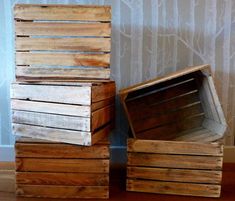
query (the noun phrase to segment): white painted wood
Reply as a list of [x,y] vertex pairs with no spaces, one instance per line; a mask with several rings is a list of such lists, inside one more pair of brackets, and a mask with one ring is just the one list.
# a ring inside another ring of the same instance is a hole
[[17,124],[13,124],[13,129],[14,135],[18,135],[24,137],[32,137],[36,139],[51,140],[49,141],[61,142],[61,138],[62,139],[64,143],[69,143],[81,145],[90,145],[91,143],[91,133],[89,132],[75,131],[60,129],[49,128],[36,126]]
[[205,129],[206,128],[215,134],[219,134],[219,137],[222,138],[226,130],[226,127],[228,126],[219,123],[213,120],[206,118],[203,121],[202,125]]
[[90,105],[91,103],[91,87],[85,87],[87,86],[82,87],[72,86],[66,86],[40,85],[36,85],[12,84],[11,98],[16,99],[23,99],[39,101],[52,102],[63,103],[78,104]]
[[91,107],[89,106],[71,105],[65,104],[61,104],[44,102],[28,101],[24,100],[20,100],[12,99],[11,104],[12,109],[15,110],[19,110],[37,112],[46,113],[62,115],[75,116],[86,117],[90,117],[91,115]]
[[13,118],[13,122],[16,123],[34,125],[46,127],[47,127],[76,130],[85,131],[90,131],[91,127],[90,118],[82,117],[66,116],[62,115],[50,114],[33,112],[21,111],[13,110],[13,115],[12,113]]

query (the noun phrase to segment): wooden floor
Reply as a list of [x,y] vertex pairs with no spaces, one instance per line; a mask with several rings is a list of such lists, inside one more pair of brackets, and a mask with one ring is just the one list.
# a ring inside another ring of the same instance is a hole
[[[178,196],[161,195],[155,194],[138,193],[126,192],[125,189],[125,170],[118,168],[113,168],[111,174],[111,178],[110,197],[109,201],[132,201],[130,200],[139,201],[145,201],[143,200],[151,201],[155,200],[164,201],[201,201],[216,201],[214,200],[222,201],[220,200],[227,201],[235,201],[235,164],[224,164],[223,178],[222,187],[222,195],[220,199],[214,198],[209,198]],[[37,201],[41,200],[46,201],[57,201],[60,199],[53,199],[19,198],[15,198],[14,193],[6,193],[0,192],[0,201]],[[67,201],[71,201],[69,199],[65,199]],[[62,198],[61,201],[65,201]],[[70,199],[73,201],[76,199]]]

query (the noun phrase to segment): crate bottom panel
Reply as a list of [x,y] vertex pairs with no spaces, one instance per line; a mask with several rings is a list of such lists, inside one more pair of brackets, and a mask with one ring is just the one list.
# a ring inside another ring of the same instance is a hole
[[141,192],[150,193],[169,194],[176,195],[197,196],[208,197],[220,197],[221,187],[220,185],[204,184],[187,183],[173,182],[154,181],[144,180],[140,180],[128,179],[127,182],[127,191]]
[[22,197],[29,197],[50,198],[98,198],[107,199],[109,196],[109,186],[59,186],[39,185],[17,185],[16,191],[16,195]]

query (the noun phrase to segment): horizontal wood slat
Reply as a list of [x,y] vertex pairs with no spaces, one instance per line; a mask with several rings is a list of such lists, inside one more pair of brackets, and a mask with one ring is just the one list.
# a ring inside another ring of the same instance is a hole
[[46,5],[40,4],[42,5],[24,4],[25,5],[16,4],[14,8],[14,16],[16,20],[66,20],[87,21],[110,21],[111,19],[111,7],[109,6],[104,6],[82,5]]
[[19,196],[29,197],[54,198],[108,198],[108,191],[109,187],[107,186],[58,186],[38,185],[18,185],[16,189],[16,195]]
[[46,185],[56,185],[77,186],[81,186],[79,185],[88,186],[108,186],[109,184],[109,178],[108,174],[87,173],[62,173],[34,172],[16,172],[16,180],[17,184]]
[[133,180],[129,179],[131,180],[127,180],[127,190],[130,191],[146,192],[153,193],[169,194],[182,195],[200,196],[207,197],[220,197],[221,186],[220,185],[202,184],[193,184],[173,182],[169,182],[151,181]]
[[109,171],[109,160],[103,159],[92,159],[94,160],[86,159],[48,159],[42,158],[44,159],[26,158],[16,158],[16,171],[21,171],[26,172],[30,171],[37,172],[65,172],[74,173],[78,172],[83,173],[108,173]]
[[206,143],[202,144],[204,143],[186,142],[188,143],[173,141],[175,142],[169,141],[162,141],[148,140],[128,139],[128,152],[132,152],[151,153],[167,154],[198,155],[202,155],[219,156],[223,156],[223,146],[220,145],[222,144],[214,143],[208,144]]
[[50,53],[27,53],[17,52],[16,55],[16,65],[37,65],[41,66],[45,65],[52,66],[87,66],[104,67],[108,67],[110,62],[110,54],[78,54]]
[[109,23],[76,23],[46,22],[15,22],[15,32],[17,36],[74,36],[105,37],[110,37],[111,33],[111,24]]
[[138,167],[128,167],[127,170],[127,176],[128,178],[139,179],[149,180],[166,181],[183,182],[190,183],[198,183],[215,184],[219,184],[221,183],[222,175],[222,171],[202,170],[196,170],[178,169],[158,168]]
[[86,147],[82,146],[77,146],[66,144],[60,144],[54,143],[56,144],[46,143],[23,143],[18,142],[15,146],[16,154],[18,158],[70,158],[74,159],[76,158],[81,159],[85,158],[96,159],[105,159],[109,158],[109,145],[98,145]]
[[21,79],[22,80],[33,80],[31,81],[38,80],[45,80],[60,81],[64,82],[66,80],[73,81],[77,81],[80,79],[96,79],[96,81],[100,79],[109,79],[110,77],[110,69],[108,68],[85,68],[87,69],[77,68],[70,69],[64,68],[56,68],[36,67],[26,67],[18,66],[16,69],[16,77]]
[[40,38],[20,37],[16,37],[16,51],[28,51],[32,50],[45,51],[43,50],[52,51],[59,51],[57,50],[64,51],[72,51],[93,52],[110,52],[111,40],[110,38]]
[[128,165],[132,166],[136,166],[157,167],[177,168],[194,169],[201,169],[210,170],[212,169],[217,170],[221,170],[222,166],[223,159],[222,157],[206,156],[200,156],[180,155],[159,154],[134,153],[129,153],[128,156]]

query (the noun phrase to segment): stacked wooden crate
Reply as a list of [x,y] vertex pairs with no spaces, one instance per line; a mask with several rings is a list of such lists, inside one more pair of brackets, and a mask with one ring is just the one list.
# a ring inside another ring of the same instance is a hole
[[223,146],[220,140],[223,136],[226,128],[226,124],[222,110],[215,89],[211,75],[210,68],[208,65],[203,65],[185,69],[169,75],[124,89],[120,91],[122,102],[131,127],[133,138],[128,139],[127,191],[133,191],[159,193],[168,194],[187,195],[211,197],[220,197],[221,187],[223,152]]
[[[16,184],[16,191],[18,196],[30,197],[67,198],[108,198],[109,192],[109,182],[108,178],[109,170],[109,161],[108,136],[114,126],[115,82],[110,80],[111,22],[111,6],[49,5],[24,5],[15,5],[14,11],[15,17],[16,51],[16,82],[12,84],[12,91],[13,131],[16,136],[31,137],[31,140],[23,138],[16,141],[16,173],[17,177]],[[82,147],[83,144],[87,146],[94,145],[91,147]],[[106,138],[106,142],[101,141]]]

